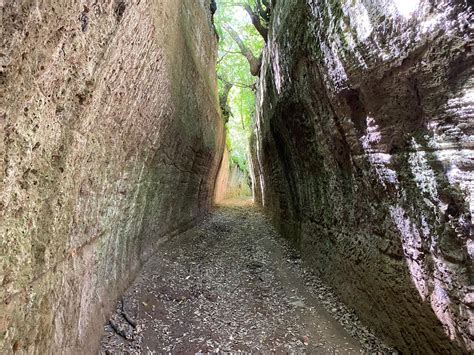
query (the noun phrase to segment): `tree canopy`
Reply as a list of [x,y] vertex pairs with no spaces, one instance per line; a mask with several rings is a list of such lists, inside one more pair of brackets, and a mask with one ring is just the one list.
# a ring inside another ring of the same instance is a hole
[[[220,39],[217,68],[220,99],[220,104],[226,121],[227,139],[227,146],[230,152],[231,161],[240,167],[244,172],[248,172],[247,162],[250,131],[255,110],[255,94],[256,76],[259,72],[261,60],[261,54],[265,41],[261,32],[265,25],[265,20],[258,12],[260,7],[264,12],[266,0],[217,0],[217,11],[214,18],[217,32]],[[262,27],[259,31],[255,25],[256,19],[251,17],[251,13],[258,17]]]

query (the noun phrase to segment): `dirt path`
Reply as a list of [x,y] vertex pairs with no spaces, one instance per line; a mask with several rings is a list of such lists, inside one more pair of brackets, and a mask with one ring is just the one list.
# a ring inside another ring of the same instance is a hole
[[363,351],[381,350],[386,348],[363,327],[346,307],[339,303],[333,294],[313,275],[305,270],[298,256],[276,233],[264,216],[256,208],[241,202],[239,206],[223,206],[212,214],[200,225],[164,244],[160,250],[144,268],[141,274],[123,297],[105,330],[101,353],[129,352],[151,354],[168,352],[177,353],[221,352],[304,352],[314,354],[354,354]]

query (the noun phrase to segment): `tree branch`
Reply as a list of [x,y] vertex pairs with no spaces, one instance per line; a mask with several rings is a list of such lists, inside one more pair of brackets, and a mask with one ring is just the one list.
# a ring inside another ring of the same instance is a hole
[[264,39],[265,43],[267,43],[268,33],[268,29],[263,26],[261,22],[260,17],[258,13],[254,12],[252,8],[247,4],[243,7],[249,15],[251,19],[252,23],[256,29]]
[[242,55],[246,58],[250,66],[250,71],[253,76],[258,76],[260,72],[262,57],[256,58],[252,52],[245,44],[236,31],[230,26],[226,25],[224,28],[230,35],[237,44],[240,50]]
[[247,84],[239,82],[231,82],[225,79],[220,76],[218,76],[218,79],[223,82],[226,83],[228,83],[236,87],[247,89],[252,89],[250,90],[255,91],[256,89],[256,84],[255,82],[251,84]]

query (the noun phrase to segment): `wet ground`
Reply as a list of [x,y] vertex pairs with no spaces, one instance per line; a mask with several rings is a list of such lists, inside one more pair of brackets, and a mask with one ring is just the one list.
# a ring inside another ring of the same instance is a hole
[[203,223],[162,245],[160,249],[145,266],[140,275],[118,303],[117,309],[106,326],[101,346],[101,354],[132,353],[156,354],[169,352],[174,353],[259,352],[327,354],[352,354],[388,350],[381,342],[375,338],[318,278],[304,267],[298,255],[275,231],[261,212],[247,201],[229,201],[208,216]]

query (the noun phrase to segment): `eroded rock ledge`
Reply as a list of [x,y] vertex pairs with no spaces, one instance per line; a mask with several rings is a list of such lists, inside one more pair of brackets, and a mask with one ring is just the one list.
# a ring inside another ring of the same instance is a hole
[[257,123],[252,143],[256,198],[265,208],[281,231],[296,242],[321,274],[361,316],[393,345],[409,353],[457,353],[473,350],[473,264],[472,215],[474,211],[473,61],[472,46],[472,10],[462,1],[441,1],[435,6],[429,1],[369,1],[276,0],[268,47],[266,51],[259,85]]
[[191,1],[162,0],[54,1],[6,1],[0,1],[1,30],[0,79],[0,151],[1,157],[0,214],[1,296],[0,313],[0,352],[24,351],[30,353],[91,353],[97,349],[106,313],[111,310],[111,303],[130,281],[143,261],[152,253],[163,238],[190,226],[204,214],[211,204],[214,182],[223,147],[223,126],[217,101],[215,67],[216,39],[210,21],[209,0]]

